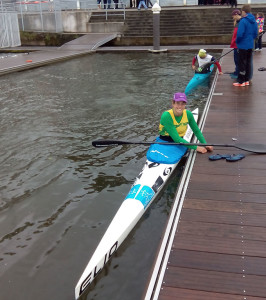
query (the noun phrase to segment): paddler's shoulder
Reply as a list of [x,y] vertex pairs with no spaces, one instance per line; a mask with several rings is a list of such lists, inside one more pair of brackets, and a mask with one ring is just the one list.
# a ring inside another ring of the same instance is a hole
[[161,122],[167,120],[172,120],[171,114],[170,114],[169,110],[165,111],[164,111],[161,116]]
[[172,110],[170,109],[171,110],[167,110],[162,113],[162,117],[167,117],[171,116],[170,111]]
[[193,118],[194,118],[192,112],[190,110],[186,110],[188,119]]

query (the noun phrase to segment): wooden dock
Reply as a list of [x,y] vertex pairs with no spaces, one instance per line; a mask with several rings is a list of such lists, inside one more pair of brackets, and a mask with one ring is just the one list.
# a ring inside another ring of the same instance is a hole
[[[169,254],[164,253],[161,263],[155,262],[161,266],[152,285],[151,281],[148,290],[151,296],[146,295],[145,299],[176,300],[259,300],[266,299],[266,155],[262,155],[240,151],[234,148],[215,148],[213,154],[224,154],[243,153],[247,156],[238,162],[228,162],[224,160],[212,161],[208,160],[208,155],[197,154],[180,213],[177,221],[177,226],[170,246],[168,240]],[[226,74],[219,76],[212,97],[203,132],[209,143],[233,144],[235,139],[240,143],[266,144],[266,127],[265,123],[266,107],[266,72],[258,71],[258,67],[266,67],[266,49],[261,52],[254,54],[254,73],[251,87],[232,87],[233,80]],[[232,52],[222,59],[222,68],[224,72],[233,71],[234,67]]]
[[97,48],[113,39],[117,37],[117,33],[97,33],[99,34],[90,33],[78,38],[65,44],[60,47],[23,47],[5,48],[6,51],[25,51],[25,53],[17,56],[18,57],[8,57],[2,60],[1,59],[0,72],[0,76],[10,73],[34,68],[70,59],[89,54],[94,52]]

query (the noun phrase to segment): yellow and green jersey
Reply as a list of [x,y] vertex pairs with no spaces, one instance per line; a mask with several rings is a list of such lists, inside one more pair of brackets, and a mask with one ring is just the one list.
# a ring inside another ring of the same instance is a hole
[[[206,145],[206,141],[199,128],[198,127],[197,123],[196,123],[192,113],[188,110],[184,110],[182,115],[180,116],[175,116],[172,109],[167,111],[166,111],[162,114],[159,127],[159,132],[160,136],[165,137],[171,137],[174,142],[179,143],[188,143],[187,141],[183,139],[184,134],[185,135],[187,128],[188,124],[190,126],[193,132],[200,142],[201,143],[205,143]],[[197,146],[187,146],[188,148],[195,149],[196,151]]]

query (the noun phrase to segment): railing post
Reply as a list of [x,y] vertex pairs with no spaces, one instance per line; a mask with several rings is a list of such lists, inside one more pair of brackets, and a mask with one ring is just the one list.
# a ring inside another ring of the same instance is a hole
[[166,49],[160,50],[160,14],[161,8],[159,5],[159,1],[157,0],[156,1],[152,8],[153,16],[153,50],[148,50],[155,53],[158,52],[164,52],[168,50]]
[[44,32],[44,24],[43,19],[42,8],[41,1],[39,1],[40,15],[41,22],[42,32]]

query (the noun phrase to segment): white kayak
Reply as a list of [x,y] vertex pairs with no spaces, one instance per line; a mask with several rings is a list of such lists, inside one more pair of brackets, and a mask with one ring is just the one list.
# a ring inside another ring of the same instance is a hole
[[[91,258],[76,286],[75,291],[75,296],[77,300],[92,282],[96,276],[103,268],[107,262],[122,243],[128,235],[160,191],[173,171],[179,163],[171,164],[158,163],[147,160],[141,172],[136,179],[124,201],[121,205]],[[193,135],[192,129],[188,126],[184,139],[190,142]],[[198,109],[196,109],[192,112],[196,121],[198,120]]]

